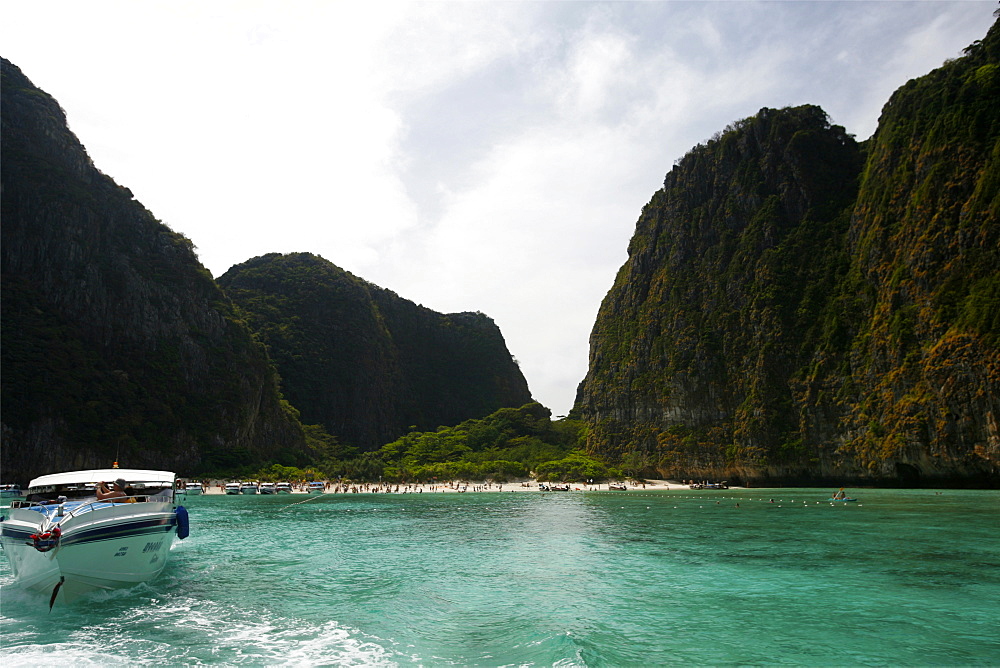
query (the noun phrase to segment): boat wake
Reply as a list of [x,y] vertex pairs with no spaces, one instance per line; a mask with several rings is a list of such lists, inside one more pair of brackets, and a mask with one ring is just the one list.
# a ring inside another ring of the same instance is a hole
[[[81,605],[58,607],[50,615],[41,595],[14,587],[4,587],[5,614],[1,617],[5,630],[4,667],[8,668],[59,664],[136,665],[226,664],[275,665],[337,665],[393,666],[411,661],[382,645],[380,641],[333,621],[315,622],[183,596],[163,596],[145,583],[132,589],[90,593],[79,601]],[[6,614],[16,609],[16,618]]]

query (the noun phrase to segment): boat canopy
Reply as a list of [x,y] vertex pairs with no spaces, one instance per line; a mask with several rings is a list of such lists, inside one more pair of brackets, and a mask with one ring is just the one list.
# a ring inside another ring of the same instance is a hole
[[92,484],[103,481],[111,481],[121,478],[125,479],[128,485],[151,487],[173,487],[175,476],[173,472],[165,471],[109,468],[105,469],[85,470],[52,474],[39,477],[31,481],[29,485],[29,492],[39,488],[43,488],[70,485],[83,485]]

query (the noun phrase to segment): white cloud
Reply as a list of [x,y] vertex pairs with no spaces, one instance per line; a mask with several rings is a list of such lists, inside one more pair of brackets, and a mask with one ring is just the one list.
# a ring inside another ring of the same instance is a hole
[[567,69],[561,74],[565,83],[559,100],[562,111],[574,117],[593,118],[613,102],[612,96],[617,92],[626,92],[630,87],[632,59],[630,39],[625,34],[603,31],[597,34],[585,34],[580,36],[571,52]]
[[376,59],[378,83],[386,90],[396,93],[433,91],[448,87],[457,79],[461,79],[489,66],[497,60],[516,55],[531,38],[533,10],[528,6],[511,3],[417,3],[405,5],[394,27],[383,35]]

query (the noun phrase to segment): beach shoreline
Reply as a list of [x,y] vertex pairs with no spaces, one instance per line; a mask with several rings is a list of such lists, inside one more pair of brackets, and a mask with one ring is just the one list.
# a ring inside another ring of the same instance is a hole
[[[328,481],[324,494],[361,493],[496,493],[519,492],[537,493],[549,491],[541,488],[535,479],[503,483],[493,483],[486,481],[454,481],[443,483],[407,484],[403,483],[350,483],[346,492],[337,481]],[[691,490],[689,484],[670,480],[646,480],[642,482],[625,482],[626,490],[612,490],[610,485],[619,483],[563,483],[555,482],[542,484],[569,486],[568,492],[585,491],[658,491]],[[224,486],[227,481],[212,480],[203,493],[209,495],[225,495]],[[305,495],[309,493],[302,487],[296,487],[291,493],[297,495]]]

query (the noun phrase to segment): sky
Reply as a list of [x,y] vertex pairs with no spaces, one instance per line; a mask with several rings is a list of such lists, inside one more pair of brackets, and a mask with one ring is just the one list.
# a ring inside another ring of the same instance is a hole
[[130,190],[159,220],[193,240],[202,263],[217,277],[232,266],[266,253],[312,252],[374,284],[438,312],[481,311],[496,321],[535,398],[559,416],[568,412],[587,369],[590,330],[626,254],[637,218],[677,159],[727,126],[764,108],[816,104],[861,141],[874,133],[882,106],[896,88],[954,58],[992,26],[996,1],[553,2],[221,1],[0,0],[0,53],[58,101],[97,167]]

